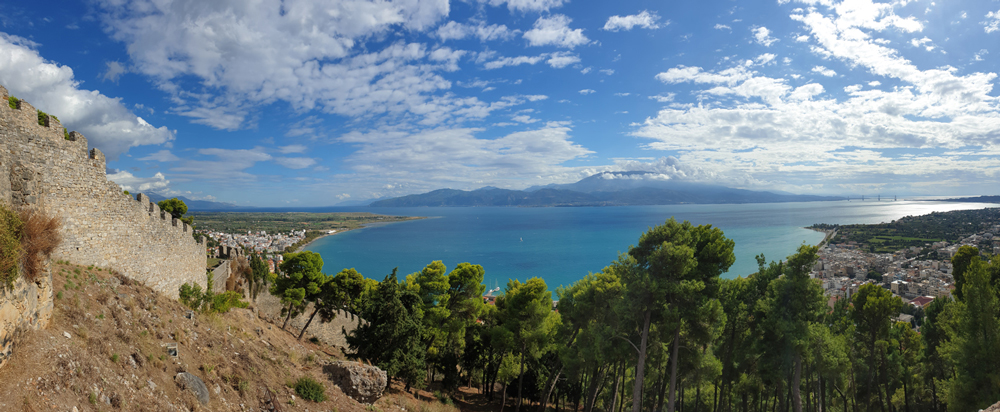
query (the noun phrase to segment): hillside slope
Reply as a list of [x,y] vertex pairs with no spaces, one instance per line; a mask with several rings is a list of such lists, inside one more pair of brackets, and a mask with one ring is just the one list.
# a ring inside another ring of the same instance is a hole
[[[51,266],[56,294],[52,321],[47,329],[26,333],[7,366],[0,370],[0,410],[5,411],[112,411],[117,410],[134,411],[273,411],[334,410],[340,412],[365,412],[367,407],[348,397],[328,379],[325,365],[342,357],[340,350],[297,341],[290,333],[259,319],[249,310],[238,309],[222,315],[195,314],[192,319],[186,319],[187,307],[123,276],[110,274],[103,269],[58,263]],[[390,388],[374,407],[381,411],[425,410],[452,412],[456,409],[437,402],[417,401],[406,392]],[[289,384],[304,376],[310,376],[324,386],[328,400],[318,404],[298,398]],[[188,372],[204,380],[212,398],[207,405],[201,405],[192,393],[179,387],[173,379],[179,372]],[[178,344],[179,354],[176,358],[168,355],[166,344]]]

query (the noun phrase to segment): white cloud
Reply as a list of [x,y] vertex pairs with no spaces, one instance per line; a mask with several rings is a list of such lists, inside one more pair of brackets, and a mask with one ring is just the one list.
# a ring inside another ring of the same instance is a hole
[[509,66],[518,66],[524,64],[534,65],[541,61],[545,60],[548,56],[548,54],[544,54],[537,56],[526,56],[506,57],[502,57],[496,60],[491,61],[484,64],[484,68],[488,70],[496,69]]
[[657,102],[664,103],[673,101],[675,99],[675,95],[674,93],[670,93],[666,95],[658,95],[648,96],[648,98],[652,100],[656,100]]
[[810,40],[810,36],[806,35],[799,35],[801,36],[797,36],[795,39],[796,42],[807,42]]
[[833,77],[837,75],[837,74],[834,70],[826,68],[827,67],[821,66],[816,66],[811,69],[812,72],[828,77]]
[[144,145],[159,145],[175,140],[174,132],[164,127],[154,127],[125,107],[119,99],[109,97],[97,92],[82,89],[71,68],[44,60],[35,49],[38,44],[19,37],[0,33],[0,83],[6,87],[12,95],[25,100],[37,108],[58,117],[66,128],[83,133],[91,145],[103,151],[109,159],[116,159],[132,147]]
[[981,49],[976,53],[973,58],[974,61],[982,61],[984,60],[983,56],[989,53],[987,49]]
[[[785,80],[753,71],[743,60],[730,62],[731,67],[705,71],[700,67],[677,66],[655,76],[667,84],[691,83],[698,104],[670,104],[637,125],[634,135],[649,139],[647,149],[672,151],[680,163],[701,167],[712,173],[754,176],[748,185],[779,186],[810,182],[815,190],[843,193],[842,185],[857,182],[918,182],[926,193],[928,187],[947,187],[941,182],[998,181],[1000,142],[1000,101],[993,92],[997,74],[966,71],[953,67],[922,67],[907,59],[880,35],[883,30],[893,36],[922,30],[924,24],[911,17],[895,15],[893,5],[860,0],[800,11],[791,18],[804,26],[821,57],[840,60],[863,78],[883,78],[889,80],[860,82],[829,93],[818,82],[792,88]],[[921,148],[931,153],[900,156],[882,151],[900,148]],[[974,147],[971,153],[956,154],[954,150],[939,155],[941,149],[956,149]],[[815,65],[814,72],[825,75],[837,75],[826,67]],[[930,43],[917,38],[922,48]],[[888,81],[892,86],[879,90]]]
[[727,30],[731,31],[732,30],[730,26],[722,24],[716,24],[714,27],[715,29],[720,30]]
[[655,12],[651,13],[644,10],[638,14],[623,16],[616,15],[609,17],[602,29],[608,31],[616,31],[623,30],[628,31],[637,26],[646,29],[657,29],[661,27],[657,22],[660,18]]
[[291,145],[279,147],[279,152],[283,154],[304,153],[309,149],[305,146],[300,144]]
[[[395,29],[428,34],[451,11],[447,0],[375,2],[356,0],[327,3],[304,1],[262,0],[258,2],[182,0],[159,2],[144,0],[97,0],[97,5],[103,24],[113,39],[123,42],[130,56],[130,70],[147,75],[176,103],[173,112],[191,118],[193,122],[224,129],[250,128],[260,106],[284,101],[297,111],[317,111],[366,120],[376,119],[400,120],[427,125],[483,118],[490,113],[491,104],[447,93],[452,84],[441,73],[455,70],[459,50],[443,57],[448,48],[429,49],[425,44],[389,39],[390,44],[372,52],[365,46],[371,39],[382,38]],[[500,26],[475,26],[473,34],[486,40],[510,35]],[[555,3],[517,1],[507,4],[516,10]]]
[[164,149],[146,156],[138,159],[142,161],[172,162],[180,160],[180,158],[173,154],[168,150]]
[[992,33],[1000,30],[1000,9],[995,12],[988,12],[985,16],[986,20],[980,23],[984,25],[985,33]]
[[521,32],[518,30],[511,30],[505,25],[492,24],[488,25],[481,21],[474,25],[468,24],[464,24],[453,21],[450,21],[443,25],[439,26],[435,33],[442,41],[453,40],[460,40],[470,36],[478,38],[482,42],[497,40],[509,40]]
[[915,47],[923,47],[927,51],[933,51],[936,47],[927,43],[932,43],[932,40],[925,36],[921,39],[911,39],[910,44]]
[[578,92],[583,95],[588,95],[596,92],[595,90],[591,89],[583,89]]
[[569,24],[573,21],[569,17],[559,14],[548,17],[539,17],[535,22],[532,29],[524,33],[523,37],[528,40],[529,46],[543,46],[552,45],[560,47],[572,49],[577,46],[589,44],[590,40],[582,33],[584,29],[570,29]]
[[482,2],[487,2],[493,6],[499,6],[506,3],[509,10],[523,13],[528,12],[543,12],[551,9],[560,7],[563,4],[564,0],[478,0]]
[[770,36],[770,30],[765,27],[761,26],[752,29],[754,36],[755,41],[760,44],[766,47],[770,47],[774,43],[778,41],[778,40]]
[[127,68],[124,67],[120,62],[116,61],[107,61],[106,64],[106,69],[102,77],[103,80],[109,80],[113,82],[117,82],[120,76],[128,72]]
[[569,127],[550,124],[537,129],[513,133],[497,138],[476,138],[484,130],[467,128],[429,130],[417,133],[394,131],[363,133],[354,132],[343,135],[337,140],[355,146],[359,149],[345,160],[345,164],[356,173],[358,182],[367,182],[369,187],[386,186],[383,195],[419,192],[442,187],[473,188],[482,186],[484,182],[498,186],[528,187],[540,175],[559,181],[574,181],[586,176],[580,169],[561,166],[566,162],[594,153],[571,141]]
[[776,55],[771,53],[763,53],[765,54],[758,55],[755,59],[756,63],[760,65],[765,65],[769,63],[773,62],[776,57]]
[[602,73],[609,76],[614,74],[615,72],[615,70],[611,69],[601,69],[603,70],[598,70]]
[[273,161],[285,167],[292,169],[302,169],[310,167],[316,163],[315,159],[304,157],[278,157],[273,159]]
[[742,67],[738,67],[726,69],[719,72],[706,72],[700,67],[693,67],[679,66],[658,74],[654,77],[664,83],[673,84],[687,82],[714,84],[721,84],[734,85],[739,82],[744,81],[750,78],[751,74]]
[[187,159],[182,161],[180,165],[170,168],[176,178],[200,179],[205,180],[256,180],[256,176],[245,171],[258,162],[272,160],[272,156],[262,147],[256,147],[252,149],[230,149],[212,148],[198,149],[197,154],[204,156],[213,156],[213,160]]
[[580,62],[581,60],[578,56],[573,54],[569,52],[557,52],[551,54],[546,62],[549,65],[554,68],[563,68],[570,65],[575,64]]
[[157,191],[167,188],[170,182],[162,173],[157,173],[151,177],[145,178],[137,177],[127,171],[118,171],[114,173],[107,174],[107,178],[121,186],[123,190],[135,193],[147,192],[152,190]]

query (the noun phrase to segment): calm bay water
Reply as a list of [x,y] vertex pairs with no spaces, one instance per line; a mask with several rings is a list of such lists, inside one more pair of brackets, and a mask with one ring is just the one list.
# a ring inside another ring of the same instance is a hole
[[306,248],[321,254],[325,263],[324,271],[332,274],[344,268],[354,268],[367,277],[380,280],[398,266],[400,278],[420,270],[433,260],[442,260],[450,270],[463,261],[485,267],[487,287],[504,286],[508,279],[544,278],[550,289],[577,281],[588,273],[599,271],[635,243],[644,231],[672,217],[698,224],[711,224],[722,229],[736,244],[736,262],[723,277],[730,278],[755,272],[757,268],[755,256],[763,253],[768,260],[782,260],[803,243],[816,244],[822,240],[824,234],[802,228],[817,223],[845,224],[887,222],[909,215],[921,215],[933,212],[991,207],[996,204],[914,201],[876,202],[841,201],[801,203],[554,208],[337,208],[336,211],[363,211],[381,214],[432,217],[426,219],[368,227],[318,239]]

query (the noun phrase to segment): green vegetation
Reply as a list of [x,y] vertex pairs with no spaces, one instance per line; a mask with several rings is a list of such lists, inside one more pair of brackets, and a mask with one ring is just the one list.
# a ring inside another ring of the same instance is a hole
[[13,283],[17,278],[19,274],[19,262],[23,253],[21,242],[21,234],[24,224],[16,212],[0,202],[0,286],[8,289],[12,287]]
[[847,225],[814,224],[811,228],[821,230],[838,230],[837,236],[831,240],[831,244],[844,244],[852,241],[857,243],[861,249],[876,253],[890,253],[913,246],[923,247],[927,244],[942,241],[953,243],[968,235],[981,232],[1000,223],[1000,208],[987,208],[986,209],[945,212],[936,212],[921,216],[907,216],[893,222],[868,225],[859,224]]
[[157,203],[160,209],[170,214],[174,218],[186,223],[190,226],[193,226],[194,217],[192,216],[184,217],[188,210],[187,205],[181,200],[175,197],[173,198],[164,200]]
[[19,101],[19,99],[13,96],[9,96],[8,99],[8,104],[11,109],[16,109]]
[[49,120],[49,115],[44,112],[40,110],[37,111],[37,116],[38,124],[42,126],[48,126]]
[[249,303],[241,300],[242,296],[239,292],[231,291],[216,294],[212,292],[214,281],[213,275],[209,271],[206,288],[203,290],[200,285],[188,283],[181,285],[179,289],[179,301],[193,310],[209,313],[225,313],[234,308],[247,308]]
[[297,394],[304,399],[314,402],[322,402],[326,400],[325,389],[320,383],[308,376],[303,376],[295,383],[294,387],[296,394]]
[[[296,316],[309,301],[318,304],[311,317],[333,309],[347,310],[365,319],[347,338],[349,356],[378,366],[409,389],[434,383],[438,400],[451,398],[459,385],[479,386],[490,400],[513,398],[514,412],[530,404],[589,412],[637,410],[688,411],[833,411],[840,412],[980,410],[1000,398],[1000,260],[987,261],[972,247],[954,260],[956,280],[962,290],[957,299],[938,298],[925,311],[909,306],[878,285],[864,284],[850,300],[840,299],[830,309],[817,281],[807,275],[817,259],[817,247],[804,245],[781,263],[758,256],[759,271],[747,277],[719,279],[732,262],[733,243],[719,229],[671,220],[644,233],[635,246],[599,272],[589,274],[570,286],[556,288],[558,311],[553,310],[552,294],[541,279],[511,280],[494,306],[482,304],[484,268],[464,262],[450,272],[439,260],[400,281],[395,270],[380,282],[364,278],[351,268],[332,276],[318,272],[323,260],[312,252],[288,254],[271,292],[285,299],[286,316]],[[901,312],[915,315],[913,323],[893,321]]]

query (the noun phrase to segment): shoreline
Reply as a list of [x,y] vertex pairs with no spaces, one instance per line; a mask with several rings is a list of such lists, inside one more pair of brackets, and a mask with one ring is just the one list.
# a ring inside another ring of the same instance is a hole
[[294,252],[295,253],[302,252],[307,247],[316,241],[323,238],[348,232],[348,231],[364,229],[366,228],[405,222],[415,220],[425,219],[434,217],[411,217],[410,219],[400,220],[401,221],[381,222],[375,222],[364,224],[361,227],[338,230],[334,233],[327,233],[317,237],[306,243],[298,247]]
[[355,229],[345,229],[343,230],[339,230],[334,233],[327,233],[317,237],[302,245],[297,248],[293,253],[298,253],[303,251],[307,247],[316,241],[323,238],[347,232]]
[[824,238],[816,245],[821,248],[836,235],[838,229],[821,229],[810,227],[804,227],[804,229],[825,233]]

